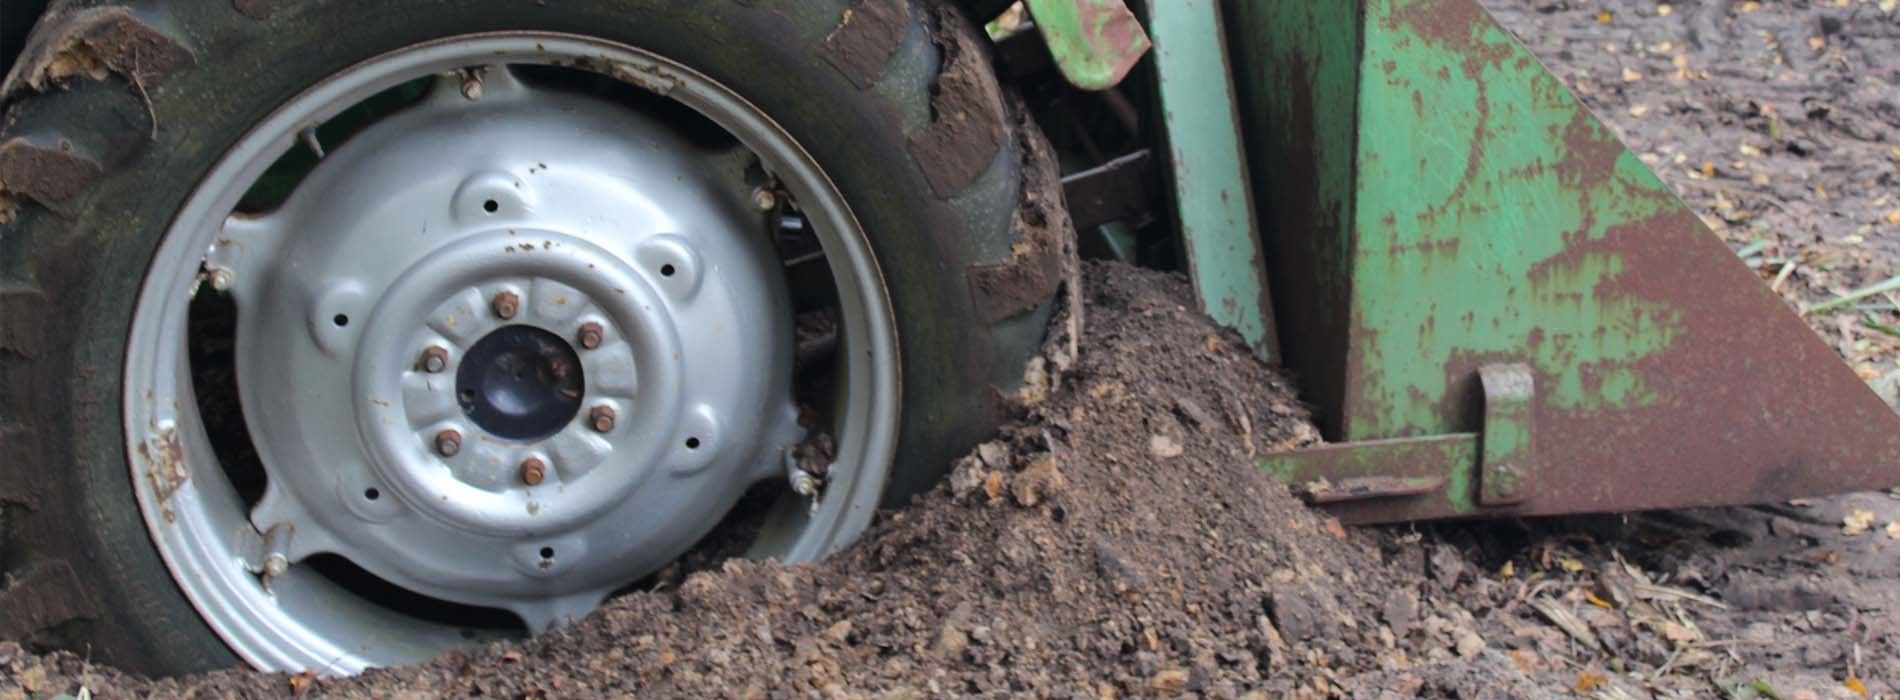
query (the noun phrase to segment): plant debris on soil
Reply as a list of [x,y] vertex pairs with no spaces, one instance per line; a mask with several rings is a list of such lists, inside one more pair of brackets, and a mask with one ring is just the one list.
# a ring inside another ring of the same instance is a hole
[[[105,696],[281,697],[287,695],[560,697],[606,695],[746,697],[1570,697],[1871,698],[1900,693],[1900,490],[1764,506],[1641,514],[1350,529],[1302,504],[1252,465],[1256,456],[1318,441],[1288,379],[1255,361],[1238,337],[1203,318],[1179,275],[1092,263],[1083,290],[1087,318],[1078,362],[996,437],[956,463],[943,483],[902,510],[883,514],[859,542],[818,565],[733,560],[668,587],[621,596],[590,617],[549,635],[449,653],[428,663],[340,678],[233,670],[177,679],[141,680],[63,652],[40,654],[0,641],[0,697]],[[1890,279],[1900,247],[1900,12],[1892,0],[1494,1],[1486,3],[1800,312]],[[1899,385],[1900,312],[1897,293],[1885,290],[1806,315],[1876,387]]]

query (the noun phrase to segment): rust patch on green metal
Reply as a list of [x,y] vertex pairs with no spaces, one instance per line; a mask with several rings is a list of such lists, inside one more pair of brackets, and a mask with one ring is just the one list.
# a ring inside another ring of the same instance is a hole
[[1025,4],[1049,48],[1057,67],[1069,83],[1082,90],[1103,90],[1118,84],[1151,46],[1149,37],[1123,0],[1026,0]]
[[[1531,514],[1752,502],[1900,484],[1900,420],[1540,64],[1472,0],[1375,0],[1339,4],[1269,0],[1234,3],[1239,32],[1275,46],[1236,49],[1250,65],[1236,66],[1252,142],[1291,173],[1260,178],[1290,187],[1271,196],[1273,272],[1287,364],[1302,376],[1333,440],[1324,457],[1274,457],[1303,475],[1323,466],[1350,476],[1446,477],[1444,497],[1393,498],[1344,506],[1360,522],[1500,512]],[[1536,424],[1537,473],[1522,494],[1494,493],[1480,484],[1479,457],[1448,453],[1421,473],[1416,443],[1484,431],[1487,445],[1510,441],[1488,424],[1480,367],[1524,364],[1537,389],[1524,408],[1525,425]],[[1288,263],[1313,267],[1304,280],[1285,270]],[[1324,145],[1318,152],[1299,152],[1302,138]],[[1358,43],[1321,41],[1324,36],[1353,36]],[[1342,124],[1350,137],[1315,126]],[[1313,304],[1314,311],[1284,313],[1297,304]],[[1348,166],[1326,149],[1345,148]],[[1343,364],[1323,355],[1336,347]],[[1332,5],[1357,5],[1358,16]]]

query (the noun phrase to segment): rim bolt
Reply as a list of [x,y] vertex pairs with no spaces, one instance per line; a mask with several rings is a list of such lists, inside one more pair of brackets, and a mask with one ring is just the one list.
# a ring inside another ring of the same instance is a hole
[[776,196],[772,190],[766,187],[758,187],[753,190],[752,195],[752,200],[755,205],[760,211],[769,212],[776,208]]
[[467,99],[473,101],[481,99],[483,95],[483,83],[479,71],[464,71],[461,93]]
[[495,315],[504,320],[514,319],[519,309],[519,298],[517,294],[511,291],[503,291],[496,294],[493,298],[491,305]]
[[450,429],[439,432],[435,437],[434,443],[436,452],[442,457],[452,457],[459,453],[462,438],[458,431]]
[[599,347],[603,341],[603,329],[600,323],[594,322],[586,322],[579,327],[577,339],[582,348],[591,350]]
[[431,346],[422,353],[421,368],[430,373],[439,373],[445,369],[448,356],[448,350],[440,346]]
[[601,405],[591,409],[589,415],[589,424],[596,432],[605,433],[609,432],[613,429],[617,415],[615,410],[611,406]]
[[532,486],[540,484],[545,478],[546,466],[544,461],[537,457],[529,457],[520,464],[520,478],[525,484]]

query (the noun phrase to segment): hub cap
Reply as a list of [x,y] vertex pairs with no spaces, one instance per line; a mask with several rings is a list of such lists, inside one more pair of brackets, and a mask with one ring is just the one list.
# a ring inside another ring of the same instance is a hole
[[[887,303],[861,232],[831,185],[790,138],[729,91],[681,67],[626,47],[560,35],[494,35],[423,45],[362,64],[299,97],[243,139],[202,184],[163,242],[136,313],[127,359],[127,428],[137,492],[160,551],[189,598],[242,657],[264,668],[346,671],[429,656],[458,641],[464,631],[415,619],[298,562],[332,553],[405,591],[455,603],[508,610],[537,632],[595,608],[609,595],[672,561],[707,533],[755,482],[786,478],[784,450],[806,437],[791,397],[793,320],[780,262],[748,184],[763,163],[803,202],[834,266],[846,358],[839,396],[839,462],[828,497],[814,508],[787,501],[762,531],[754,552],[798,560],[821,556],[863,527],[881,491],[894,436],[895,350]],[[268,481],[260,500],[247,505],[219,469],[193,400],[178,333],[192,287],[183,271],[197,269],[238,303],[236,370],[244,418]],[[402,80],[442,73],[436,91],[332,148],[274,212],[219,219],[301,128]],[[668,123],[616,101],[539,86],[505,65],[603,56],[671,81],[672,95],[731,131],[743,146],[708,150]]]

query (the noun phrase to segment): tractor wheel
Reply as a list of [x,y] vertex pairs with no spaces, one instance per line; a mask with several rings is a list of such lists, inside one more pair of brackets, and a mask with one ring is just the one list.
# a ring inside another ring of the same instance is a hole
[[708,547],[797,561],[823,557],[861,532],[878,506],[906,500],[997,424],[1036,349],[1074,253],[1058,207],[1035,195],[1054,177],[1045,146],[993,79],[986,41],[946,3],[897,0],[284,1],[54,6],[36,28],[6,88],[0,155],[0,566],[0,635],[75,649],[140,672],[171,674],[248,663],[261,669],[342,673],[423,659],[470,641],[534,633],[582,615],[683,557]]

